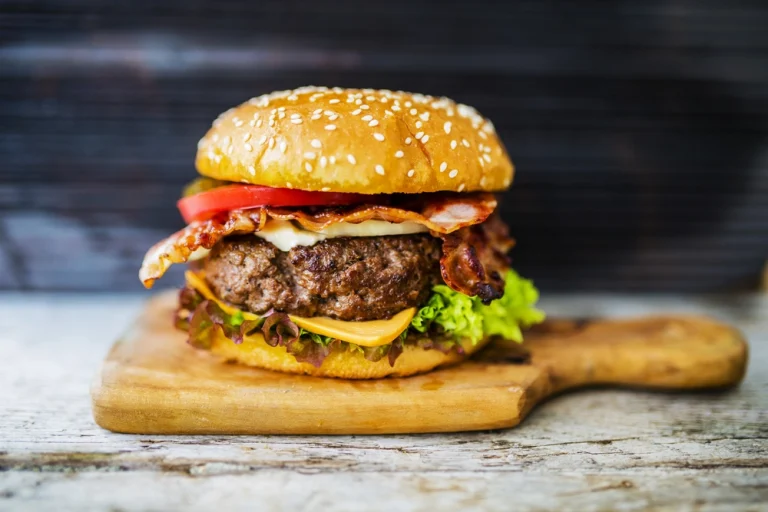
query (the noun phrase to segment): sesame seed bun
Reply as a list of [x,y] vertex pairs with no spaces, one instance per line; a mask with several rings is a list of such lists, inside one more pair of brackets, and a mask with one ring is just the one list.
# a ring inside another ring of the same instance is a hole
[[284,347],[270,347],[261,336],[246,337],[242,344],[235,344],[221,333],[217,334],[210,348],[210,352],[226,360],[260,368],[288,373],[305,374],[314,376],[350,379],[371,379],[389,377],[403,377],[430,371],[439,366],[457,363],[465,359],[485,346],[491,338],[483,339],[474,346],[469,340],[462,342],[465,353],[461,355],[454,351],[444,353],[438,350],[427,350],[405,343],[403,353],[396,359],[394,367],[390,366],[386,357],[376,362],[367,360],[361,352],[350,350],[335,350],[328,355],[319,368],[307,363],[297,361],[294,356],[288,353]]
[[363,193],[414,193],[444,191],[499,191],[509,187],[513,176],[513,166],[491,123],[472,108],[447,99],[408,93],[381,90],[305,87],[260,96],[222,114],[198,145],[196,167],[202,175],[223,180],[306,190]]

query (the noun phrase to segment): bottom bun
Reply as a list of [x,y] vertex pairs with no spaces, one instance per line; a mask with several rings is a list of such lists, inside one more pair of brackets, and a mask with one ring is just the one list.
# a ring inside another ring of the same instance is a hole
[[439,366],[457,363],[465,359],[485,346],[490,339],[484,339],[474,345],[468,340],[462,341],[463,355],[453,351],[446,353],[433,349],[428,350],[406,343],[403,352],[397,359],[394,366],[390,366],[387,357],[375,362],[367,360],[358,350],[335,350],[327,356],[320,367],[316,367],[309,363],[299,362],[283,346],[270,347],[261,336],[248,337],[240,344],[235,344],[219,332],[210,348],[210,352],[226,360],[260,368],[288,373],[303,374],[321,377],[328,377],[350,379],[371,379],[387,377],[402,377],[430,371]]

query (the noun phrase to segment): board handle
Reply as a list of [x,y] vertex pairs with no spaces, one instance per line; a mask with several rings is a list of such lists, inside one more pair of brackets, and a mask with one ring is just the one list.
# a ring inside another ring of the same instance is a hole
[[[523,347],[531,365],[541,369],[549,382],[548,394],[582,386],[607,384],[662,389],[699,389],[724,388],[736,385],[741,381],[746,371],[748,350],[746,341],[737,329],[706,317],[690,316],[659,316],[627,320],[592,319],[584,320],[550,320],[526,333]],[[482,358],[487,361],[502,357],[511,362],[520,355],[520,348],[497,343]]]

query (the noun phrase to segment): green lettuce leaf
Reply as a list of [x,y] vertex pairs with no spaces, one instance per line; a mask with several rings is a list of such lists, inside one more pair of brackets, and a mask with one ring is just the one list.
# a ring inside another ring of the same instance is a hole
[[419,332],[425,332],[435,325],[457,337],[469,338],[474,344],[487,336],[498,335],[510,340],[522,342],[522,329],[541,322],[545,319],[545,313],[534,307],[540,294],[531,281],[520,276],[514,270],[509,270],[505,277],[504,296],[485,306],[478,297],[469,297],[444,285],[438,285],[433,288],[434,293],[426,305],[419,310],[409,326]]

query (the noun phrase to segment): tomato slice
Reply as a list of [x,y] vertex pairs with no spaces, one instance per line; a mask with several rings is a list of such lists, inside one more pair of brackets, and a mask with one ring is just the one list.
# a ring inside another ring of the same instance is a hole
[[180,199],[176,204],[187,224],[196,220],[204,220],[219,212],[252,208],[263,206],[322,206],[355,204],[364,202],[369,198],[363,194],[308,191],[252,185],[240,185],[237,184],[219,187]]

